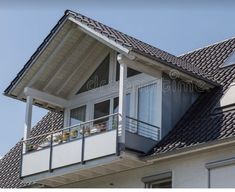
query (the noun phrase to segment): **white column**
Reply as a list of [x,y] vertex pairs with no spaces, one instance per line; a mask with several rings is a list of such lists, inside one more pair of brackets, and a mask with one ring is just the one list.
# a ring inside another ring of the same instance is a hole
[[127,67],[125,63],[121,62],[121,55],[118,55],[118,60],[120,64],[120,70],[119,87],[119,124],[118,129],[119,139],[119,143],[121,148],[125,146],[125,131],[126,113],[126,85],[127,71]]
[[[31,96],[27,96],[26,105],[25,121],[24,126],[24,140],[28,139],[30,135],[31,128],[32,118],[32,110],[33,98]],[[23,153],[27,152],[26,151],[26,143],[24,143],[23,148]]]
[[70,118],[69,120],[70,114],[70,109],[66,108],[64,111],[64,127],[66,127],[70,126]]

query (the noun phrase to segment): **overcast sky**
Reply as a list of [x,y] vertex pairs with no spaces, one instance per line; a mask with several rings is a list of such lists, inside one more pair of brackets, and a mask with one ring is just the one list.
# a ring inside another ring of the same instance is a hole
[[[52,28],[63,14],[66,9],[73,10],[100,21],[119,30],[171,53],[177,55],[235,36],[235,27],[234,23],[235,13],[235,1],[204,0],[190,1],[179,0],[169,1],[165,0],[161,1],[135,1],[121,0],[117,1],[105,0],[101,1],[77,0],[73,0],[47,1],[43,0],[37,1],[22,1],[0,0],[0,56],[1,60],[0,81],[0,89],[2,93],[30,57]],[[25,111],[25,103],[0,95],[0,118],[1,122],[0,157],[2,156],[19,141],[23,134],[23,126]],[[34,107],[33,121],[34,125],[47,111]]]

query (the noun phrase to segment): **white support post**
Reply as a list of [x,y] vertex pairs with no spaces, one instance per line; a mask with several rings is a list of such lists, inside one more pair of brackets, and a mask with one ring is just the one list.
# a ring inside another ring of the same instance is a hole
[[120,62],[121,57],[119,54],[118,58],[120,65],[120,70],[119,87],[119,122],[118,131],[119,141],[120,149],[123,149],[125,146],[125,131],[126,113],[126,85],[127,71],[127,67],[125,63]]
[[70,126],[70,120],[69,122],[70,118],[69,120],[70,114],[70,109],[66,108],[64,111],[64,127],[66,127]]
[[[31,128],[32,118],[32,110],[33,98],[31,96],[27,96],[26,107],[25,119],[24,128],[24,140],[28,139],[30,135]],[[27,152],[26,151],[26,144],[24,141],[23,146],[23,153]]]

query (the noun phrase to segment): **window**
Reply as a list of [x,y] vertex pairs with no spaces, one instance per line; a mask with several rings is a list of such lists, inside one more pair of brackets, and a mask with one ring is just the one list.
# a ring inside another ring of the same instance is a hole
[[71,126],[74,125],[78,124],[85,121],[86,110],[86,106],[81,106],[83,107],[79,107],[71,110],[70,115],[70,124]]
[[77,94],[81,93],[97,88],[108,84],[109,78],[109,66],[110,56],[108,55],[102,62],[100,65],[90,77],[77,93]]
[[[142,72],[140,72],[128,67],[127,70],[127,78],[133,76],[140,74]],[[116,69],[116,81],[119,81],[120,71],[120,65],[117,60]]]
[[[106,100],[106,101],[101,102],[94,105],[94,119],[100,118],[101,117],[109,115],[110,105],[110,100]],[[96,124],[107,121],[109,119],[107,118],[103,119],[100,120],[96,121],[95,120],[95,124]]]
[[[148,123],[152,125],[157,125],[157,117],[156,119],[157,111],[157,84],[155,83],[153,84],[152,84],[139,88],[138,93],[138,120]],[[139,123],[138,128],[138,134],[156,140],[158,139],[158,135],[156,133],[156,129],[151,126],[144,125],[141,123]],[[148,131],[145,130],[147,129]]]
[[229,66],[235,64],[235,52],[233,52],[227,57],[229,58],[226,58],[224,62],[223,67]]
[[[126,95],[126,116],[130,116],[130,93]],[[119,99],[117,96],[116,98],[114,98],[113,114],[114,113],[118,113]]]
[[150,184],[150,188],[172,188],[172,182],[170,177],[169,179],[165,179],[161,180],[151,183]]
[[142,178],[142,182],[146,183],[145,184],[145,187],[148,188],[172,188],[172,173],[170,172],[165,172],[167,173],[163,173],[155,175],[149,176]]

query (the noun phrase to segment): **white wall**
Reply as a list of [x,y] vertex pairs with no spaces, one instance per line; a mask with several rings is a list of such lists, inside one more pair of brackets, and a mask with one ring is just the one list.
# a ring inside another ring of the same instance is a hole
[[226,188],[224,187],[234,188],[235,186],[235,164],[231,165],[230,165],[214,168],[210,170],[210,186],[213,188]]
[[205,166],[209,162],[226,159],[235,156],[235,152],[234,147],[221,148],[216,150],[185,156],[180,158],[176,158],[169,160],[164,160],[155,163],[155,164],[133,170],[123,172],[106,176],[83,181],[65,186],[62,187],[90,187],[88,188],[97,187],[122,187],[126,188],[130,187],[137,188],[143,188],[145,183],[142,183],[141,178],[148,176],[165,172],[172,171],[173,177],[173,187],[180,188],[193,187],[204,188],[208,187],[208,171]]

